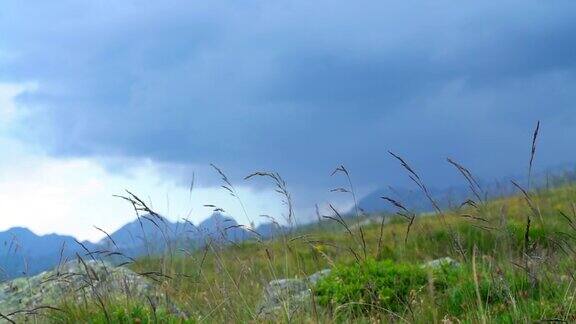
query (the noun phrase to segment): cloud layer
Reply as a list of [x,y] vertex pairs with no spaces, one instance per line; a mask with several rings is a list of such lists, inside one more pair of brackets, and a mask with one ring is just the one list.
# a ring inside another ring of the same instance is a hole
[[434,186],[455,180],[455,174],[442,160],[448,155],[462,161],[486,178],[521,171],[527,160],[530,132],[537,119],[544,122],[539,164],[545,166],[576,160],[570,139],[576,138],[576,37],[576,4],[572,1],[500,1],[496,3],[455,3],[451,1],[367,1],[345,2],[323,1],[212,1],[206,2],[164,1],[119,2],[115,1],[37,1],[32,5],[8,0],[0,15],[0,81],[15,83],[33,83],[37,86],[18,97],[18,103],[28,112],[10,134],[45,147],[52,156],[81,158],[106,156],[149,159],[162,163],[205,166],[212,161],[238,177],[259,169],[280,171],[297,192],[297,197],[316,197],[331,184],[328,176],[334,165],[346,163],[359,187],[366,189],[406,180],[385,150],[392,149],[412,160]]

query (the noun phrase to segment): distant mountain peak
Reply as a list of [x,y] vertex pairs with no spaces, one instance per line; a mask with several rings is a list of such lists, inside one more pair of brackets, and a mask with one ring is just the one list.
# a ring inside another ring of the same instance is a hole
[[36,235],[36,234],[27,228],[23,227],[12,227],[5,231],[7,233],[13,234],[16,235]]
[[201,228],[212,228],[219,227],[223,225],[228,226],[233,226],[238,224],[235,219],[229,216],[227,216],[219,212],[215,212],[212,214],[206,219],[199,223],[198,227]]
[[[5,271],[3,275],[9,278],[26,274],[33,274],[49,269],[57,264],[61,257],[60,252],[64,245],[64,258],[75,258],[76,254],[82,255],[86,253],[84,247],[90,251],[119,252],[124,256],[117,258],[122,262],[126,256],[133,258],[148,254],[161,253],[167,249],[185,245],[187,249],[201,246],[210,242],[220,242],[225,245],[231,242],[237,242],[256,237],[253,233],[237,223],[233,217],[220,212],[214,212],[192,229],[189,222],[172,222],[162,215],[143,214],[124,225],[116,231],[112,231],[104,225],[97,224],[107,235],[97,243],[85,242],[78,244],[73,236],[55,234],[39,235],[24,227],[14,227],[0,233],[0,241],[2,249],[0,255],[4,256],[3,267]],[[260,224],[257,230],[261,237],[270,237],[281,233],[281,227],[271,223]]]

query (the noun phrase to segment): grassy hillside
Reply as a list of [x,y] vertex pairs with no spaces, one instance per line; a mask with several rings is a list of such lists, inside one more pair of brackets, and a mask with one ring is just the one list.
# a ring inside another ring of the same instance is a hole
[[[130,266],[138,272],[147,272],[188,317],[189,322],[261,322],[256,310],[264,288],[270,280],[282,278],[302,278],[324,268],[334,268],[332,274],[316,286],[310,306],[293,313],[289,307],[276,319],[282,321],[326,322],[356,320],[370,322],[387,321],[412,322],[575,321],[576,316],[574,271],[576,267],[574,243],[576,233],[576,186],[570,185],[488,202],[470,202],[459,209],[440,214],[416,217],[407,233],[409,221],[401,216],[390,217],[383,226],[377,223],[355,227],[356,218],[344,219],[345,225],[329,219],[270,241],[247,241],[241,244],[225,246],[210,244],[200,251],[173,251],[160,258],[145,258]],[[100,305],[85,306],[65,301],[59,307],[65,311],[54,313],[58,320],[106,322],[105,310],[111,320],[129,322],[135,318],[144,322],[167,321],[180,322],[184,320],[166,314],[160,305],[133,305],[120,299],[111,298]],[[419,266],[424,262],[447,256],[459,261],[460,267],[443,267],[433,270]]]

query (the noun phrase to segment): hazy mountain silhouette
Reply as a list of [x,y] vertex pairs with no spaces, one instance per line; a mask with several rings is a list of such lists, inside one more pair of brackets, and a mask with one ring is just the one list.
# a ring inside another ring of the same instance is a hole
[[[389,197],[399,202],[409,210],[417,213],[430,212],[434,210],[433,206],[422,190],[415,186],[411,189],[387,187],[378,189],[364,197],[358,202],[358,206],[367,213],[382,212],[395,212],[399,210],[390,203],[380,197]],[[427,188],[430,194],[441,209],[457,208],[468,199],[478,200],[468,184],[463,178],[463,185],[449,186],[445,188],[435,188],[431,187]],[[496,180],[488,181],[477,180],[481,189],[476,189],[477,193],[484,199],[490,199],[509,196],[519,191],[512,183],[513,180],[524,188],[528,188],[528,183],[527,176],[517,175],[518,176],[501,178]],[[534,173],[531,178],[531,188],[534,189],[553,187],[576,181],[576,168],[572,165],[562,165],[542,171]]]
[[[143,215],[110,234],[96,244],[89,242],[78,242],[71,236],[54,234],[44,235],[37,235],[26,228],[16,227],[0,233],[0,280],[24,275],[35,274],[54,267],[61,261],[76,257],[77,254],[84,258],[90,258],[85,249],[96,252],[99,257],[110,258],[119,263],[144,255],[161,253],[169,248],[193,250],[204,245],[208,242],[235,243],[258,236],[264,239],[283,234],[286,229],[272,223],[262,224],[253,229],[240,225],[231,217],[216,212],[196,226],[188,222],[172,222],[161,216]],[[397,208],[380,198],[386,196],[401,202],[407,208],[415,212],[425,212],[434,211],[431,203],[419,189],[389,188],[379,189],[361,199],[358,204],[365,212],[396,212]],[[475,198],[467,185],[440,188],[428,188],[431,194],[442,209],[457,207],[468,199]],[[576,181],[576,168],[565,166],[533,174],[532,188],[554,187],[564,183]],[[518,191],[512,186],[510,177],[490,182],[481,182],[482,191],[486,198],[509,195]],[[517,181],[526,188],[527,181]],[[119,255],[115,252],[120,252],[125,255]]]
[[[26,228],[16,227],[0,233],[0,263],[1,273],[0,278],[4,279],[29,274],[34,274],[52,267],[67,259],[75,257],[76,253],[83,255],[87,252],[72,236],[54,234],[42,235],[38,235]],[[91,250],[95,249],[97,245],[87,241],[81,242],[86,248]]]

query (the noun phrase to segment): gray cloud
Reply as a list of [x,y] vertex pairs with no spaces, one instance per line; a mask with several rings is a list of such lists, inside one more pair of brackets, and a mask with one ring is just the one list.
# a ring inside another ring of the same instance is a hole
[[23,7],[19,1],[8,1],[0,17],[0,80],[7,82],[38,81],[40,88],[18,99],[33,112],[21,126],[18,136],[45,145],[53,155],[140,157],[177,164],[205,165],[213,161],[238,176],[256,169],[278,169],[302,194],[327,189],[329,171],[340,162],[348,165],[361,189],[406,180],[385,152],[389,148],[405,155],[426,173],[433,185],[456,181],[454,173],[442,160],[448,155],[463,160],[486,177],[509,174],[524,167],[531,128],[539,118],[543,121],[543,144],[541,166],[575,160],[568,138],[576,138],[574,114],[576,47],[575,2],[505,1],[494,4],[455,4],[451,1],[361,2],[306,1],[272,2],[255,0],[240,4],[229,0],[190,4],[181,1],[124,3],[116,2],[62,1],[57,4],[40,1]]

